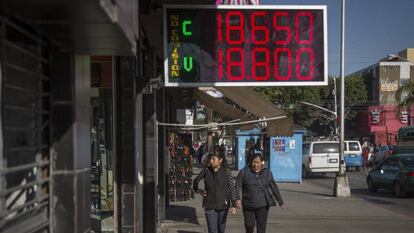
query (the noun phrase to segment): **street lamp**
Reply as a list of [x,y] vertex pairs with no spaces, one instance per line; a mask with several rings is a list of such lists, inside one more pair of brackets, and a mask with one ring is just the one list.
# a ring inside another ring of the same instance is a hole
[[300,103],[312,106],[319,109],[323,110],[332,114],[335,116],[335,120],[337,117],[337,113],[336,111],[332,111],[323,107],[310,103],[303,101],[300,102]]
[[332,93],[334,97],[334,110],[336,111],[332,111],[328,109],[322,107],[314,104],[302,101],[303,102],[298,102],[300,103],[312,106],[319,109],[323,110],[330,113],[334,115],[335,119],[334,118],[334,123],[335,135],[337,136],[339,135],[338,131],[337,120],[338,113],[337,112],[338,107],[337,104],[337,92],[336,79],[337,78],[333,77],[334,84],[333,86]]
[[[338,135],[338,130],[336,125],[337,113],[337,112],[335,107],[335,111],[332,111],[323,107],[319,106],[318,105],[303,101],[300,101],[299,103],[311,106],[327,112],[333,115],[334,117],[334,121],[335,135]],[[336,95],[335,98],[336,99]],[[335,101],[336,104],[336,100]]]

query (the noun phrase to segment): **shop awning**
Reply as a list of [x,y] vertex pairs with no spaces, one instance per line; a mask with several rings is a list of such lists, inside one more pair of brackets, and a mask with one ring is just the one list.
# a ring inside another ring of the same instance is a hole
[[[196,89],[195,88],[193,97],[208,107],[224,116],[229,118],[233,120],[240,119],[240,121],[242,121],[251,120],[251,119],[248,114],[241,111],[228,104],[225,103],[221,100],[213,97],[203,91]],[[241,125],[240,128],[245,130],[247,129],[251,129],[255,126],[251,125]]]
[[277,120],[267,121],[267,134],[270,136],[291,136],[293,133],[293,119],[287,115],[284,111],[277,107],[271,102],[268,100],[261,94],[257,92],[251,87],[215,87],[228,98],[235,103],[259,118],[268,118],[282,116],[287,116],[287,118]]
[[222,101],[213,97],[202,91],[196,89],[194,95],[195,98],[205,105],[224,116],[229,118],[233,120],[236,119],[241,119],[239,120],[247,119],[249,118],[248,114],[236,109],[230,105],[225,103]]

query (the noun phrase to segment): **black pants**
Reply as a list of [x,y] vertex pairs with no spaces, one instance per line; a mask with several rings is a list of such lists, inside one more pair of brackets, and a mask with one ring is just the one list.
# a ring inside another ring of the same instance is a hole
[[262,207],[264,208],[254,209],[247,209],[243,208],[243,210],[245,226],[246,233],[253,233],[255,225],[257,224],[257,233],[265,233],[266,231],[266,225],[268,216],[269,208],[270,207]]

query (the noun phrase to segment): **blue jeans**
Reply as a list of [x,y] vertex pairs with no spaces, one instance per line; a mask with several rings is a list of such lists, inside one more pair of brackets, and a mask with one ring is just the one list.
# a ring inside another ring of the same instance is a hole
[[228,215],[228,209],[220,210],[209,209],[205,209],[205,213],[207,221],[208,228],[208,232],[211,233],[223,233],[225,232],[227,213]]

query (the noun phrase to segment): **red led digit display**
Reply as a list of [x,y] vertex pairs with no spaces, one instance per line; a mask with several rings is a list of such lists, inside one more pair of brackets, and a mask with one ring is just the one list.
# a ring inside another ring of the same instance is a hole
[[227,51],[226,62],[227,60],[227,73],[229,80],[237,80],[235,81],[242,80],[245,76],[244,56],[244,52],[241,47],[237,47],[233,48],[229,48]]
[[[310,48],[298,48],[296,54],[296,70],[297,78],[300,80],[310,80],[314,78],[314,51]],[[303,54],[308,54],[308,55],[307,59],[303,59]],[[305,73],[307,74],[302,74]]]
[[[275,63],[274,68],[274,76],[276,80],[285,81],[289,80],[292,76],[292,51],[287,48],[276,48],[274,54],[274,59]],[[285,74],[279,71],[281,70],[286,70]],[[281,57],[285,59],[283,59],[279,58]]]
[[222,42],[223,41],[222,36],[223,38],[222,25],[222,16],[221,14],[217,14],[217,40],[218,42]]
[[[253,51],[252,56],[253,62],[252,60],[253,67],[252,74],[254,79],[260,81],[264,80],[268,80],[270,75],[270,68],[269,49],[267,48],[254,48]],[[261,57],[265,56],[264,57],[264,61],[260,61],[259,62],[258,55],[262,55]],[[262,71],[262,74],[259,74],[259,71]],[[261,68],[263,70],[258,70]]]
[[[239,11],[233,11],[227,13],[225,18],[226,38],[226,42],[230,45],[241,45],[244,41],[244,34],[245,28],[244,21],[244,15]],[[232,22],[236,22],[237,23],[232,23]]]
[[327,85],[326,6],[202,6],[198,5],[190,6],[171,5],[164,8],[165,73],[167,86],[278,86],[287,85],[291,86],[300,85]]
[[[313,15],[308,11],[299,11],[295,16],[296,39],[297,43],[302,44],[307,44],[307,45],[312,43],[313,27]],[[308,39],[304,39],[302,38],[302,34],[304,31],[308,33]],[[303,25],[302,25],[304,21],[307,23],[307,27]],[[304,18],[306,19],[301,19]]]
[[284,39],[278,39],[274,40],[275,43],[279,45],[287,45],[291,42],[292,32],[291,34],[291,29],[289,26],[285,26],[281,25],[278,23],[278,19],[283,18],[287,20],[288,20],[289,14],[289,12],[283,11],[281,12],[275,12],[273,15],[273,27],[275,28],[275,32],[273,32],[277,35],[283,35],[284,37]]
[[[269,41],[270,40],[269,35],[269,30],[266,26],[262,25],[257,25],[257,18],[259,18],[265,16],[266,16],[267,13],[262,11],[257,11],[259,12],[253,12],[251,15],[251,20],[250,18],[251,26],[251,40],[253,44],[258,45],[266,45]],[[260,36],[261,36],[261,38],[257,37]]]

